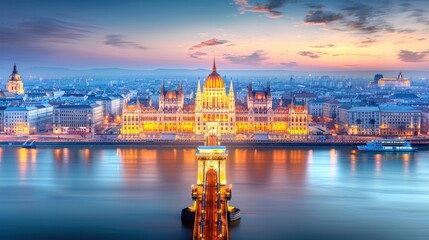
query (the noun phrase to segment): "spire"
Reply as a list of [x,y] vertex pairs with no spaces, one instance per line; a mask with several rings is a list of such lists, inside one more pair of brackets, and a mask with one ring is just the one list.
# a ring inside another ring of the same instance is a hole
[[198,83],[197,90],[197,94],[201,94],[201,87],[200,84],[201,86],[200,82],[200,78],[198,78]]
[[398,80],[403,79],[403,76],[401,71],[398,76]]
[[234,95],[233,82],[232,78],[231,77],[229,91],[229,95],[232,96]]
[[13,69],[13,74],[17,74],[18,73],[16,65],[16,64],[15,62]]
[[215,57],[214,55],[213,62],[213,70],[212,68],[213,72],[216,72],[216,66]]
[[164,80],[162,80],[161,93],[161,95],[164,95],[165,90],[164,85]]

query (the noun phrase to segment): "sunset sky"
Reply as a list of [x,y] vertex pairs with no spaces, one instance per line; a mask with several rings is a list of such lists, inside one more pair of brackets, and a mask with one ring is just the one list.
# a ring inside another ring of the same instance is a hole
[[114,67],[138,69],[177,68],[208,68],[215,53],[219,68],[226,69],[337,70],[429,70],[429,0],[348,1],[344,0],[321,1],[299,0],[226,0],[138,1],[116,1],[110,0],[94,1],[0,0],[0,68],[10,68],[14,62],[24,67],[41,66],[79,68]]

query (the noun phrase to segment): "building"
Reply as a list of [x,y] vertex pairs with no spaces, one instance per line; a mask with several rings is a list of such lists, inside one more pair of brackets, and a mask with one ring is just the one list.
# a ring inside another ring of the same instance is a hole
[[327,101],[320,99],[316,99],[308,102],[307,107],[308,113],[313,119],[313,120],[320,117],[323,117],[323,104]]
[[50,130],[52,125],[53,111],[53,107],[48,104],[44,105],[40,104],[36,106],[17,106],[19,107],[11,106],[7,107],[4,111],[4,130],[6,134],[17,135],[25,135],[34,134]]
[[406,136],[416,136],[420,134],[421,122],[421,111],[415,108],[406,106],[384,106],[380,108],[380,135]]
[[345,128],[350,135],[371,135],[394,136],[415,136],[420,134],[422,117],[422,113],[421,110],[411,107],[405,106],[385,106],[371,107],[368,106],[364,107],[352,107],[348,108],[340,107],[338,113],[339,111],[338,123]]
[[121,101],[119,97],[101,96],[89,96],[87,99],[88,101],[97,103],[99,105],[103,106],[104,111],[104,115],[115,115],[121,114]]
[[[158,105],[152,104],[152,100],[136,100],[130,101],[123,106],[122,138],[133,138],[137,137],[146,138],[181,139],[203,139],[205,132],[215,131],[219,133],[221,139],[252,139],[263,140],[284,138],[291,133],[288,129],[289,119],[289,107],[283,105],[283,101],[273,107],[273,100],[269,81],[266,86],[249,84],[245,101],[236,101],[233,83],[230,82],[228,91],[223,79],[218,73],[214,61],[212,71],[205,80],[202,88],[199,80],[195,96],[195,100],[185,103],[182,83],[176,88],[166,86],[162,81]],[[300,111],[305,117],[305,122],[308,122],[307,111]],[[294,131],[293,133],[306,135],[308,131]]]
[[289,115],[288,130],[291,137],[296,138],[300,138],[304,136],[307,136],[309,131],[308,124],[308,116],[306,104],[304,98],[300,101],[296,100],[296,99],[294,96],[290,107]]
[[[124,105],[123,112],[121,134],[131,138],[140,138],[140,134],[142,133],[141,114],[141,110],[140,103],[138,100],[135,102],[125,102]],[[155,128],[156,130],[156,125]]]
[[20,75],[17,70],[16,63],[13,68],[13,72],[12,73],[9,77],[9,79],[6,87],[9,92],[14,94],[18,94],[20,95],[24,94],[24,89],[22,80]]
[[333,99],[323,103],[323,117],[327,119],[328,120],[332,120],[336,118],[337,112],[337,108],[343,104],[337,100]]
[[412,85],[410,85],[410,81],[408,78],[404,78],[401,72],[400,72],[397,78],[384,78],[384,77],[379,79],[377,85],[378,83],[378,87],[383,88],[408,88]]
[[0,133],[3,133],[4,131],[4,111],[6,110],[7,106],[0,106]]
[[[347,110],[347,117],[345,120],[346,126],[350,135],[380,135],[380,111],[379,107],[352,107]],[[343,119],[340,120],[343,122]]]
[[53,122],[53,134],[93,134],[101,128],[103,117],[103,107],[99,105],[94,103],[95,104],[75,105],[60,105],[54,109]]

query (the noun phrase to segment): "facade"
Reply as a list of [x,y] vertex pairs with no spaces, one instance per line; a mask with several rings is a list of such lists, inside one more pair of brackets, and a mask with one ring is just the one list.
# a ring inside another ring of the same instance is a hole
[[[151,99],[144,101],[129,101],[123,105],[123,123],[121,135],[124,138],[152,138],[177,139],[203,139],[206,132],[217,131],[221,139],[257,139],[284,138],[291,134],[298,135],[306,135],[308,131],[308,120],[307,111],[295,110],[294,114],[300,114],[300,118],[296,118],[291,122],[289,118],[289,107],[283,105],[283,100],[279,105],[273,106],[273,100],[270,83],[265,86],[255,86],[250,82],[248,86],[245,102],[236,101],[232,81],[230,82],[228,91],[222,78],[218,73],[214,62],[212,71],[206,79],[202,88],[199,80],[195,96],[195,100],[185,105],[184,92],[181,84],[175,89],[167,89],[163,81],[160,92],[158,106],[154,106]],[[288,124],[295,123],[296,119],[306,120],[300,123],[299,127],[292,131],[288,128]]]
[[53,111],[53,107],[49,105],[39,105],[35,106],[23,106],[15,107],[11,106],[7,107],[4,111],[4,130],[6,134],[17,135],[24,135],[35,134],[41,132],[46,131],[50,129],[52,123]]
[[338,107],[342,105],[342,103],[334,99],[328,101],[324,103],[323,104],[323,117],[328,119],[331,120],[336,118],[337,116],[337,111]]
[[89,104],[87,105],[60,105],[54,109],[53,122],[53,134],[93,134],[101,128],[103,117],[103,107],[97,104]]
[[410,81],[408,78],[404,78],[401,72],[398,76],[397,78],[380,78],[377,83],[379,88],[408,88],[412,85],[410,85]]
[[13,68],[13,71],[9,78],[6,88],[7,88],[8,92],[15,94],[19,94],[20,95],[24,94],[24,89],[22,80],[20,75],[17,70],[16,63]]
[[303,136],[307,136],[309,131],[308,124],[308,117],[307,108],[304,100],[299,101],[294,97],[292,101],[289,113],[289,117],[288,128],[289,133],[292,138],[299,138]]
[[363,135],[402,136],[414,136],[419,135],[421,130],[422,112],[416,108],[405,106],[388,106],[370,107],[353,107],[347,108],[339,107],[339,114],[338,123],[345,127],[349,135]]
[[347,116],[346,123],[349,131],[348,131],[350,135],[380,135],[380,112],[379,107],[353,107],[347,110]]
[[380,131],[381,135],[409,136],[415,136],[419,135],[421,126],[421,111],[412,107],[404,106],[385,106],[380,108]]
[[318,99],[314,99],[316,100],[309,101],[309,102],[307,105],[308,110],[308,114],[312,116],[313,119],[319,117],[323,117],[323,105],[325,102],[324,100]]
[[104,115],[109,115],[111,114],[116,116],[117,115],[121,113],[121,102],[120,98],[116,97],[100,96],[96,96],[94,97],[88,97],[88,101],[97,103],[99,105],[103,106],[104,111]]

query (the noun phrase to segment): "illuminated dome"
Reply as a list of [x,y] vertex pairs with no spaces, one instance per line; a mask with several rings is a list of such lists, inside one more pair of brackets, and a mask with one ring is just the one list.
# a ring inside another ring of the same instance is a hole
[[205,90],[207,88],[225,88],[225,86],[224,82],[222,78],[216,71],[216,65],[214,60],[213,65],[213,69],[212,73],[208,76],[205,82],[204,86]]
[[166,95],[166,98],[169,99],[176,99],[177,97],[176,91],[168,91]]
[[9,81],[21,81],[21,77],[18,73],[17,68],[15,63],[12,74],[9,77]]

